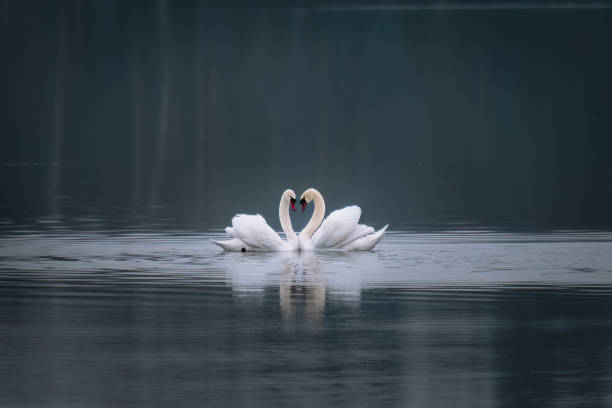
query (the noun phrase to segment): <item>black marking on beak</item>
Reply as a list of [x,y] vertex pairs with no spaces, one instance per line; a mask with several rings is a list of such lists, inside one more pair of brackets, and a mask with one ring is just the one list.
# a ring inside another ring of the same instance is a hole
[[302,212],[304,212],[307,205],[307,203],[305,199],[303,197],[300,201],[300,203],[302,207]]

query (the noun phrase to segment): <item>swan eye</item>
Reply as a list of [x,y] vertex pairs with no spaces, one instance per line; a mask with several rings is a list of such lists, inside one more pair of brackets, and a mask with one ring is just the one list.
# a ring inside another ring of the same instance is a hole
[[304,212],[307,205],[307,203],[305,199],[303,197],[300,202],[300,203],[302,207],[302,212]]

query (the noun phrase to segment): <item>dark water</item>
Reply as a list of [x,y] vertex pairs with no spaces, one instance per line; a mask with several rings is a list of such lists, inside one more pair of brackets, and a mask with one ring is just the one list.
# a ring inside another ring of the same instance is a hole
[[0,406],[185,406],[372,406],[383,403],[393,406],[610,406],[612,399],[612,238],[609,233],[579,232],[528,234],[461,232],[432,234],[390,233],[373,253],[222,253],[208,241],[222,234],[121,233],[72,231],[36,233],[11,229],[0,240]]

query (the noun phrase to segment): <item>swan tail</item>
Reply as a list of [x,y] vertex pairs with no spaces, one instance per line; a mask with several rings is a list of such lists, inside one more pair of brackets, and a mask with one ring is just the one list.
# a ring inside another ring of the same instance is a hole
[[232,239],[230,240],[221,241],[211,240],[212,242],[220,247],[226,251],[231,252],[245,252],[250,250],[243,242],[238,239]]

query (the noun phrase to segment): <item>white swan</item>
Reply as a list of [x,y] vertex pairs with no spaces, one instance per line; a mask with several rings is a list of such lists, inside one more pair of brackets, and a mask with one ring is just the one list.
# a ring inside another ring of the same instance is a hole
[[238,214],[232,218],[232,227],[226,227],[225,231],[232,239],[224,241],[218,241],[212,240],[212,242],[227,251],[239,252],[256,251],[297,251],[299,248],[299,241],[297,236],[292,227],[289,215],[289,205],[295,212],[295,206],[296,196],[293,190],[287,189],[282,194],[279,206],[279,217],[281,226],[287,238],[286,242],[269,226],[261,215],[252,215]]
[[383,237],[388,225],[376,232],[372,227],[359,224],[361,209],[357,206],[349,206],[333,212],[324,220],[325,208],[325,203],[321,194],[315,188],[309,188],[302,194],[300,202],[304,211],[308,202],[313,201],[315,206],[313,215],[308,223],[299,234],[299,244],[300,250],[331,250],[350,251],[371,250]]

